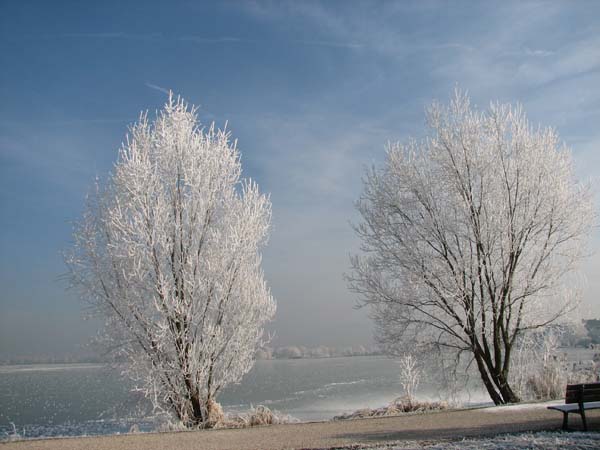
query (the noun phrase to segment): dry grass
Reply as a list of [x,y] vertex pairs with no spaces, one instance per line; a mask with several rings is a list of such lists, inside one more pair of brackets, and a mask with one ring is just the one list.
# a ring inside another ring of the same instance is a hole
[[448,409],[448,404],[445,402],[422,402],[404,397],[401,397],[396,399],[386,406],[374,409],[367,408],[358,410],[352,413],[339,415],[334,417],[334,420],[340,420],[357,419],[375,417],[380,417],[400,415],[405,413],[418,412],[422,412]]
[[567,384],[591,383],[597,381],[598,373],[596,367],[577,370],[566,370],[558,364],[549,364],[542,367],[540,370],[529,377],[526,382],[526,399],[544,400],[559,399],[564,397],[565,389]]
[[260,405],[247,412],[234,414],[230,413],[226,414],[221,422],[216,424],[214,428],[242,428],[269,425],[300,422],[292,416],[273,410],[270,410],[267,406]]
[[[268,425],[290,423],[298,423],[299,420],[289,415],[281,413],[275,410],[271,410],[267,407],[262,405],[255,407],[244,413],[224,413],[220,404],[214,401],[210,408],[209,417],[208,422],[198,428],[212,428],[216,429],[237,428],[244,428]],[[168,421],[160,425],[156,431],[162,432],[189,431],[180,421]]]

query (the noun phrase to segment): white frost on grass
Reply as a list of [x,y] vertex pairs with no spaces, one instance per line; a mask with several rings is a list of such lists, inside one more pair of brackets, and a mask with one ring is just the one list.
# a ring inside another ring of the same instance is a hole
[[449,441],[434,443],[404,442],[391,445],[374,447],[352,447],[353,450],[361,449],[378,450],[428,449],[433,450],[472,450],[481,449],[485,450],[550,449],[584,450],[600,448],[600,433],[585,432],[538,432],[536,433],[506,434],[488,438],[478,438]]
[[600,444],[600,433],[589,433],[577,432],[573,433],[555,432],[539,432],[537,433],[528,433],[496,436],[490,439],[468,439],[458,442],[457,441],[437,444],[424,448],[437,449],[443,449],[447,450],[452,449],[515,449],[597,449]]

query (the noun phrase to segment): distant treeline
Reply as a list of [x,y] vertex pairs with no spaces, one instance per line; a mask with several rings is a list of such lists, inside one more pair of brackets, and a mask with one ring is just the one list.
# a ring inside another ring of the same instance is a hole
[[[337,347],[322,346],[314,347],[297,346],[267,347],[258,350],[256,358],[261,360],[270,359],[290,359],[313,358],[323,358],[349,356],[357,356],[376,355],[380,353],[375,346],[349,346],[341,348]],[[89,363],[104,363],[109,361],[104,357],[91,355],[64,355],[60,356],[52,355],[38,355],[34,356],[29,355],[5,358],[0,358],[0,365],[37,364]]]
[[324,358],[348,356],[361,356],[381,354],[379,350],[373,346],[366,347],[361,345],[356,346],[338,347],[320,346],[316,347],[294,346],[286,346],[273,348],[267,347],[260,349],[256,354],[257,359],[290,359],[313,358]]
[[0,365],[40,364],[67,364],[98,363],[102,363],[106,362],[106,359],[99,355],[74,355],[70,354],[68,355],[30,355],[6,357],[0,357]]
[[592,319],[590,320],[584,320],[585,328],[587,332],[587,337],[584,338],[582,344],[600,344],[600,319]]
[[581,326],[574,325],[570,326],[566,326],[559,324],[552,324],[547,327],[557,329],[561,347],[578,347],[582,348],[589,347],[592,345],[600,345],[600,319],[590,319],[581,321]]
[[[257,359],[290,359],[313,358],[323,358],[349,356],[361,356],[382,354],[377,347],[359,345],[355,346],[335,347],[321,345],[317,347],[299,346],[265,347],[259,350],[256,355]],[[73,363],[100,363],[107,362],[106,358],[101,355],[89,354],[83,355],[79,354],[70,354],[66,355],[47,355],[0,357],[0,365],[21,364],[50,364]],[[583,329],[563,332],[561,336],[561,346],[568,347],[587,347],[591,345],[600,345],[600,319],[583,320]]]

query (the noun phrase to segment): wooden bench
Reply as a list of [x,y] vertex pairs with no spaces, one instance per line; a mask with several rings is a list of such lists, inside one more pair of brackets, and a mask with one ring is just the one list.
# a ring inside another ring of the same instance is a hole
[[584,430],[587,431],[587,424],[585,414],[585,410],[600,409],[600,382],[595,383],[579,384],[571,385],[567,385],[564,405],[557,405],[549,406],[546,408],[557,410],[563,412],[563,430],[568,430],[568,414],[571,413],[579,414],[582,419]]

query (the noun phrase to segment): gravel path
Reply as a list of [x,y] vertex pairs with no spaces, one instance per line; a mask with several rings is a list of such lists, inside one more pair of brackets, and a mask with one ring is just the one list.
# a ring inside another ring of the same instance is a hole
[[[0,449],[70,450],[76,449],[121,450],[188,449],[192,450],[257,449],[312,449],[337,448],[357,445],[370,447],[400,441],[415,441],[426,443],[447,439],[457,439],[468,437],[486,436],[510,432],[559,429],[561,425],[562,415],[555,411],[547,410],[545,404],[538,404],[446,411],[383,418],[281,425],[241,429],[195,431],[191,432],[135,434],[111,436],[21,441],[1,444]],[[590,411],[588,422],[590,430],[600,431],[600,410]],[[569,424],[576,429],[581,427],[579,416],[571,415]]]

